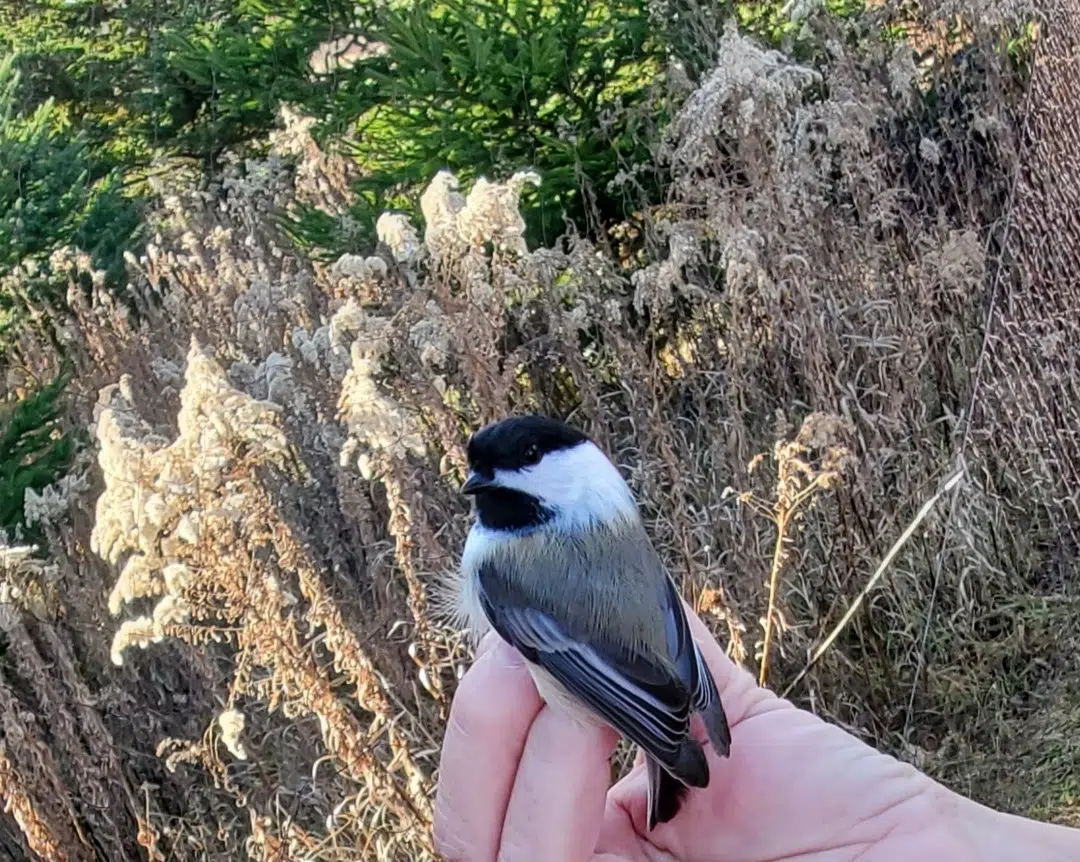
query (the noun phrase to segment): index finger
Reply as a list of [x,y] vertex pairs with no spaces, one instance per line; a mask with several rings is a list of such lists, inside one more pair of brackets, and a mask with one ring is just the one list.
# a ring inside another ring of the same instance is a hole
[[493,633],[490,642],[461,680],[453,700],[442,747],[434,819],[434,839],[437,852],[448,861],[488,862],[496,859],[504,821],[519,763],[532,725],[543,704],[521,656]]

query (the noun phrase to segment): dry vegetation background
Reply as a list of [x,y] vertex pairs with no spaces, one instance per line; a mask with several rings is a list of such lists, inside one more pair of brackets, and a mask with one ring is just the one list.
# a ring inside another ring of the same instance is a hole
[[[998,10],[966,7],[968,24],[952,43],[928,24],[925,43],[892,47],[867,35],[873,15],[850,25],[805,8],[824,53],[807,66],[721,27],[708,44],[712,70],[692,93],[675,68],[667,81],[678,112],[655,150],[673,180],[668,202],[596,244],[570,236],[553,248],[526,249],[517,197],[531,175],[459,189],[451,174],[433,176],[423,199],[424,230],[391,213],[380,220],[378,250],[325,265],[303,259],[273,229],[272,215],[299,199],[336,214],[348,197],[349,162],[318,148],[302,115],[284,110],[270,157],[235,160],[212,187],[175,174],[161,180],[152,244],[127,266],[140,302],[135,315],[98,290],[85,302],[76,289],[62,338],[80,366],[71,420],[94,432],[77,471],[26,504],[49,538],[48,560],[8,546],[0,579],[0,856],[16,860],[429,859],[428,829],[441,733],[457,677],[471,657],[437,617],[439,579],[456,565],[469,517],[458,493],[466,436],[483,422],[526,408],[566,416],[592,433],[626,471],[666,561],[733,657],[758,674],[768,640],[768,683],[783,691],[854,604],[893,544],[957,469],[963,478],[945,491],[790,697],[988,805],[1065,822],[1079,821],[1080,659],[1077,654],[1080,344],[1077,13],[1045,8],[1030,70],[1012,77],[994,36]],[[45,378],[56,368],[48,339],[25,338],[22,373]],[[75,248],[67,261],[74,278],[88,266]],[[933,106],[915,95],[931,85],[941,96]]]

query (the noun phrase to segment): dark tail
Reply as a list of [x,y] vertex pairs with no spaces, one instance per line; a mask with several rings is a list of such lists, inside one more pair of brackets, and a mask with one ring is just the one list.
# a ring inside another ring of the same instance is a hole
[[688,788],[675,779],[655,761],[651,757],[647,757],[648,791],[648,811],[647,830],[651,831],[660,823],[667,823],[678,813]]
[[674,767],[677,778],[650,756],[646,756],[648,783],[648,815],[647,830],[651,831],[657,824],[669,822],[678,812],[690,786],[702,788],[707,787],[709,782],[709,770],[704,751],[698,743],[688,738],[684,743]]

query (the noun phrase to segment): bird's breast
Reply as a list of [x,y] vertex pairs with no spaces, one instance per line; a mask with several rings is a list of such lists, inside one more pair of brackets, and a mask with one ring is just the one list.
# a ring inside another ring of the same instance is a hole
[[456,579],[453,600],[455,607],[455,617],[460,628],[464,629],[476,643],[492,628],[481,602],[480,568],[490,559],[499,537],[492,535],[492,531],[476,523],[468,534],[462,556],[458,575]]

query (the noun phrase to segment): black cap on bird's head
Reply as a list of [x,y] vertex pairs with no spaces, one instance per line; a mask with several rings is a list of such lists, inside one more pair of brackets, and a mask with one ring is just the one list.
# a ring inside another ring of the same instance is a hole
[[476,494],[491,487],[496,471],[519,471],[538,464],[546,454],[572,448],[589,441],[586,434],[558,420],[538,415],[525,415],[501,420],[487,425],[472,436],[467,445],[467,455],[470,471],[469,477],[460,490],[466,494]]
[[546,525],[563,529],[585,529],[597,523],[611,523],[638,516],[632,493],[615,466],[585,433],[559,420],[537,415],[526,415],[501,420],[483,428],[469,440],[467,448],[469,475],[461,490],[474,498],[478,525],[490,530],[516,532]]

